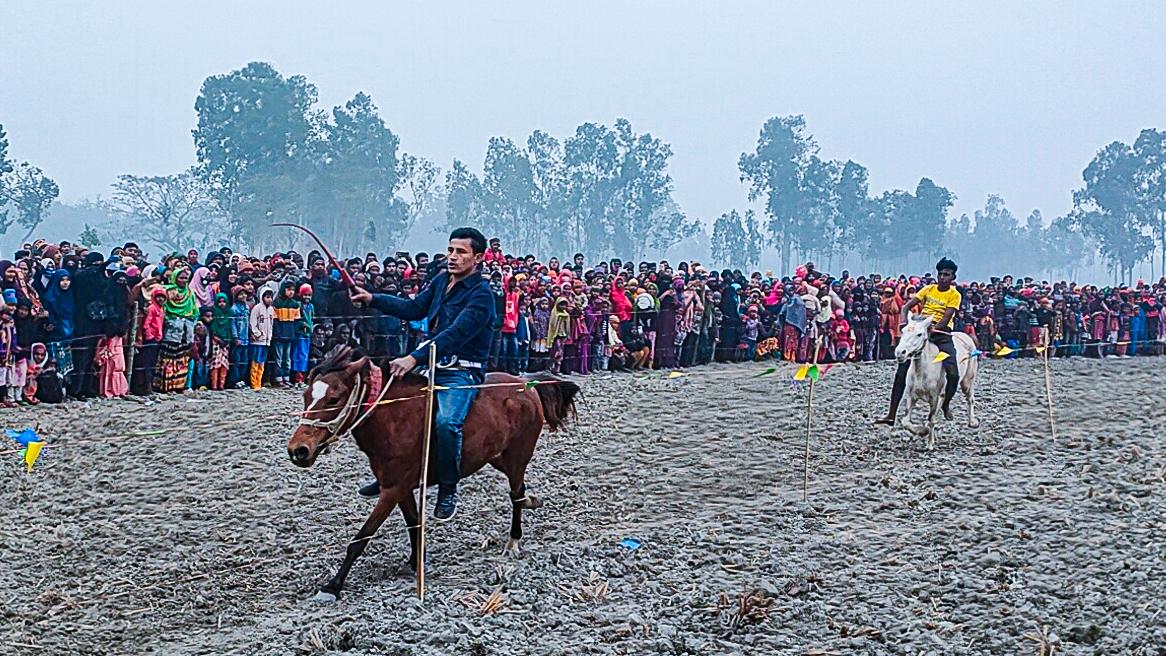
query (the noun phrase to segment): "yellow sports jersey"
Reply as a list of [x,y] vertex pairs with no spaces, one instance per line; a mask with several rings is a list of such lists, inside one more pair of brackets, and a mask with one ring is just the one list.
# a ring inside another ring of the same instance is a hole
[[935,284],[923,287],[915,296],[921,303],[920,312],[921,316],[928,316],[932,318],[937,328],[944,330],[951,330],[951,325],[941,326],[939,324],[948,308],[959,308],[962,298],[960,293],[953,285],[945,292],[941,292]]

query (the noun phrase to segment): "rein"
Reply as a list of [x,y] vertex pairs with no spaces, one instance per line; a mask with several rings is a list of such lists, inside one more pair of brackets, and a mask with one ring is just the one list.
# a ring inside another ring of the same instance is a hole
[[[335,443],[343,436],[350,433],[358,427],[371,415],[382,400],[395,379],[395,376],[390,376],[388,382],[383,382],[383,373],[378,366],[370,362],[369,380],[367,382],[359,375],[344,404],[335,416],[328,420],[319,420],[301,416],[300,425],[324,429],[329,435],[319,444],[321,448]],[[347,428],[343,428],[352,418],[356,418]],[[361,403],[364,396],[365,402]]]

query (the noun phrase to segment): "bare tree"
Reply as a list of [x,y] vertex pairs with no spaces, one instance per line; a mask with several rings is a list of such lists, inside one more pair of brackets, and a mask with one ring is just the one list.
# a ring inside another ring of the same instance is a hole
[[[48,208],[57,197],[59,193],[58,185],[44,174],[41,169],[23,161],[19,165],[1,168],[8,168],[0,182],[0,234],[4,233],[13,221],[28,229],[21,242],[28,240],[47,215]],[[9,218],[10,214],[14,214],[14,218]]]
[[133,234],[164,249],[179,251],[189,248],[205,248],[226,233],[228,227],[224,217],[219,211],[210,187],[192,169],[179,174],[167,176],[143,176],[123,175],[113,184],[114,192],[110,205],[133,221]]

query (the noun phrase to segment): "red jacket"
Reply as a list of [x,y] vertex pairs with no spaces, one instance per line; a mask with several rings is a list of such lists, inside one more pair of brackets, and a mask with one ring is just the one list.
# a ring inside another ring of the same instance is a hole
[[164,324],[164,306],[151,302],[148,307],[143,323],[143,334],[142,338],[143,342],[160,342],[163,336]]

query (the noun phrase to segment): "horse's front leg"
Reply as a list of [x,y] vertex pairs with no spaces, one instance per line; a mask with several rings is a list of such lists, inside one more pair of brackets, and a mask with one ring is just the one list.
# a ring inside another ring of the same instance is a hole
[[904,429],[911,433],[918,433],[919,428],[911,421],[912,413],[918,401],[918,399],[913,395],[909,395],[907,404],[902,417],[901,424]]
[[929,412],[925,423],[924,423],[920,434],[928,437],[927,449],[930,451],[934,450],[935,440],[935,419],[940,407],[940,399],[937,397],[932,397],[929,401]]
[[411,570],[415,572],[419,563],[418,557],[420,529],[419,522],[420,518],[414,495],[411,490],[399,503],[408,532],[410,544],[410,552],[408,563]]
[[368,543],[377,532],[392,510],[404,496],[408,496],[407,491],[403,492],[398,488],[381,489],[379,498],[370,515],[353,540],[349,543],[344,561],[334,577],[315,595],[315,600],[321,602],[332,602],[336,600],[353,563],[364,551]]

